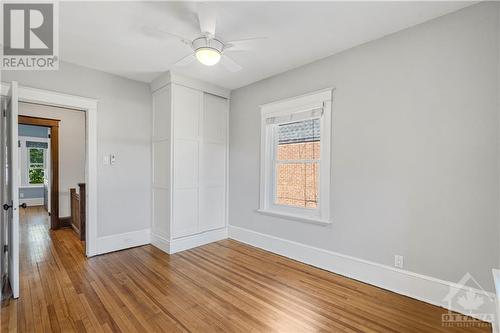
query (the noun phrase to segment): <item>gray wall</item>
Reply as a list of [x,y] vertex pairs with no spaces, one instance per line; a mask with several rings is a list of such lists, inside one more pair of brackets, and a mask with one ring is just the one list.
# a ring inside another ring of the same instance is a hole
[[18,135],[21,136],[36,137],[43,138],[47,138],[48,136],[48,128],[46,127],[38,126],[26,125],[20,124],[18,130]]
[[[366,44],[239,89],[232,93],[230,120],[230,167],[229,224],[286,239],[392,266],[395,254],[404,255],[407,270],[455,282],[470,271],[486,289],[493,290],[491,269],[499,265],[499,110],[498,69],[499,63],[498,4],[483,3]],[[264,216],[256,213],[259,202],[260,121],[259,104],[295,96],[330,86],[335,87],[333,107],[332,164],[332,191],[331,204],[334,223],[330,226],[322,226]]]
[[[151,181],[150,171],[151,103],[151,95],[147,84],[127,79],[67,63],[61,63],[59,71],[2,71],[3,82],[17,81],[22,85],[93,98],[99,100],[97,121],[98,131],[98,228],[97,233],[99,237],[150,228],[150,203]],[[103,154],[115,153],[117,160],[115,166],[106,166],[102,164]]]
[[44,196],[44,188],[42,187],[37,187],[35,188],[20,188],[19,190],[20,202],[21,204],[23,199],[28,199],[43,198]]

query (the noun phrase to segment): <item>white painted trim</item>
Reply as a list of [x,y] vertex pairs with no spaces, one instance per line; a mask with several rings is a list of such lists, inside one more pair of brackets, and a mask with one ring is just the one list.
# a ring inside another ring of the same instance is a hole
[[496,333],[500,333],[500,270],[496,269],[491,270],[493,273],[494,283],[496,291],[496,322],[494,326],[493,327],[493,332]]
[[229,195],[230,183],[229,170],[230,162],[229,164],[230,152],[230,142],[229,137],[230,123],[229,119],[230,115],[230,101],[228,98],[226,101],[227,114],[226,117],[226,154],[225,158],[226,158],[225,168],[226,166],[225,175],[226,180],[225,185],[225,211],[224,209],[225,217],[224,219],[225,223],[226,232],[229,225]]
[[324,102],[332,100],[332,94],[335,89],[336,88],[331,87],[311,92],[301,95],[264,104],[258,106],[264,114],[276,113],[280,113],[283,111],[287,112],[287,110],[300,108],[303,106],[308,106],[308,107],[320,104]]
[[[500,84],[497,84],[497,106],[499,113],[500,111]],[[497,78],[500,78],[500,55],[498,58],[497,74]],[[497,38],[498,52],[497,54],[500,54],[500,34],[497,34]],[[499,321],[498,328],[498,332],[496,333],[500,333],[500,309],[499,307],[498,320]],[[500,5],[497,5],[497,17],[500,17]],[[497,19],[497,31],[500,31],[500,20]],[[500,252],[499,250],[498,262],[497,267],[500,267]],[[500,150],[498,153],[498,157],[497,157],[499,165],[500,165]],[[498,206],[499,212],[500,214],[500,202],[498,202]],[[499,184],[498,184],[500,187],[500,177],[498,177]],[[499,238],[500,236],[500,227],[498,228],[499,234]],[[500,221],[498,221],[499,225],[500,226]],[[500,169],[499,172],[500,174]]]
[[[481,295],[485,295],[484,291],[467,287],[465,288],[459,284],[416,273],[369,261],[284,239],[264,234],[244,228],[229,225],[229,238],[302,262],[320,268],[391,291],[444,308],[448,308],[448,303],[443,300],[450,292],[454,293],[471,290]],[[488,313],[496,313],[492,304],[491,309],[487,309]],[[461,308],[452,308],[451,311],[462,312]],[[485,293],[494,300],[495,295],[491,293]]]
[[184,237],[169,240],[161,236],[155,234],[151,235],[151,244],[163,251],[170,254],[186,250],[210,243],[222,240],[228,238],[228,228],[221,228],[200,233]]
[[219,241],[228,238],[228,228],[223,228],[221,229],[212,230],[189,236],[171,240],[170,243],[170,253],[174,253],[182,251],[203,245],[213,242]]
[[19,165],[20,173],[19,188],[44,188],[44,184],[28,184],[29,174],[29,163],[28,150],[32,148],[26,148],[26,141],[36,142],[40,142],[47,143],[48,145],[44,152],[44,170],[46,171],[50,165],[50,159],[46,159],[46,156],[50,156],[50,143],[48,138],[34,137],[26,136],[22,136],[18,135],[18,139],[20,142],[20,152]]
[[192,78],[168,71],[161,75],[151,82],[150,87],[151,91],[153,92],[162,88],[169,84],[173,83],[205,92],[225,98],[230,100],[230,90],[218,86],[211,83],[196,79]]
[[43,206],[44,204],[44,198],[19,198],[20,204],[25,203],[28,207],[35,206]]
[[[36,103],[41,103],[47,105],[83,110],[84,111],[88,109],[94,108],[97,106],[98,100],[90,98],[66,94],[54,91],[46,90],[24,86],[19,86],[19,95],[23,97],[20,101]],[[8,89],[9,83],[2,82],[1,86],[2,96]]]
[[[331,145],[332,117],[331,118],[333,88],[328,88],[295,97],[266,104],[260,106],[261,110],[261,142],[260,193],[259,212],[268,214],[279,215],[283,218],[289,218],[297,221],[317,223],[324,225],[330,223],[331,167],[331,159],[330,155]],[[276,139],[275,137],[279,123],[268,124],[268,119],[279,116],[290,116],[299,112],[312,111],[310,110],[322,109],[322,114],[314,117],[320,119],[320,162],[319,189],[319,204],[317,209],[310,209],[279,205],[274,204],[275,180],[275,168],[274,161],[275,148],[274,143]]]
[[323,220],[317,217],[312,216],[310,217],[305,216],[301,215],[291,214],[293,213],[287,213],[280,211],[267,210],[257,209],[256,211],[261,214],[280,218],[287,220],[291,220],[303,222],[307,222],[322,225],[330,225],[332,222],[328,220]]
[[0,94],[3,96],[7,96],[8,94],[10,84],[9,86],[9,84],[5,82],[1,82],[0,85]]
[[10,231],[12,234],[8,241],[9,252],[8,253],[10,259],[8,267],[8,274],[12,292],[12,297],[17,299],[20,295],[20,264],[19,255],[20,251],[19,200],[19,164],[18,143],[15,141],[18,141],[18,102],[20,97],[19,90],[19,86],[17,82],[13,81],[10,88],[11,106],[10,110],[11,114],[9,119],[11,132],[9,141],[11,153],[11,158],[9,168],[9,172],[12,177],[9,189],[11,192],[11,206],[12,204],[11,214],[12,218]]
[[[19,86],[19,101],[60,107],[81,110],[86,112],[86,122],[87,136],[86,154],[87,158],[86,163],[86,171],[85,180],[87,188],[87,218],[86,241],[86,255],[90,257],[97,254],[97,181],[97,120],[98,100],[89,98],[52,91],[23,86]],[[9,84],[1,82],[1,92],[4,96],[8,91]]]
[[107,236],[97,238],[97,255],[121,250],[133,247],[145,245],[151,243],[151,228],[135,231]]
[[170,241],[169,239],[154,233],[152,233],[151,236],[151,244],[156,247],[165,252],[170,254]]
[[48,138],[34,137],[18,135],[19,138],[23,138],[26,141],[38,142],[47,143],[49,142],[49,140]]

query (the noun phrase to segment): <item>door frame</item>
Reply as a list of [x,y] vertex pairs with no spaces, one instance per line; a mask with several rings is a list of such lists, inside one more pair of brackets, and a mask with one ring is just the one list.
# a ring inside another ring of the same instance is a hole
[[[18,90],[18,97],[20,102],[24,102],[65,108],[82,111],[86,112],[86,160],[85,181],[87,185],[86,230],[86,253],[87,257],[93,256],[97,254],[97,160],[97,118],[98,100],[94,99],[47,90],[45,90],[19,85]],[[1,94],[5,96],[8,92],[9,83],[1,82]]]
[[59,229],[61,226],[59,215],[59,124],[60,120],[54,119],[20,115],[18,115],[18,124],[40,126],[50,128],[50,156],[51,160],[50,165],[50,182],[51,186],[50,193],[51,198],[50,217],[51,224],[50,222],[51,229]]

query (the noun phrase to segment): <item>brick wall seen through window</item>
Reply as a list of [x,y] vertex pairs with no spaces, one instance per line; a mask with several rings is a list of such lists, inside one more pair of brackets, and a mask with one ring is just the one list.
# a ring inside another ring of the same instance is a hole
[[318,183],[320,151],[319,130],[319,119],[312,119],[307,120],[279,126],[279,135],[276,152],[276,171],[275,169],[276,181],[275,204],[293,206],[303,208],[318,208]]

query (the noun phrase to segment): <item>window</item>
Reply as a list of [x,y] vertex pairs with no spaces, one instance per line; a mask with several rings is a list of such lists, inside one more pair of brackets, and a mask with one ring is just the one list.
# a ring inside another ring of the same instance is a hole
[[262,117],[261,160],[261,199],[259,212],[312,222],[323,223],[329,223],[330,166],[331,95],[333,90],[329,89],[318,92],[261,106]]
[[29,184],[43,184],[44,178],[44,149],[40,148],[28,148],[28,155],[29,167],[28,165]]
[[277,126],[274,144],[274,159],[275,183],[274,204],[305,208],[318,208],[318,176],[320,157],[320,119],[316,118],[291,123],[281,124]]
[[39,185],[44,183],[46,164],[45,166],[47,144],[46,142],[26,141],[27,163],[27,179],[29,185]]

